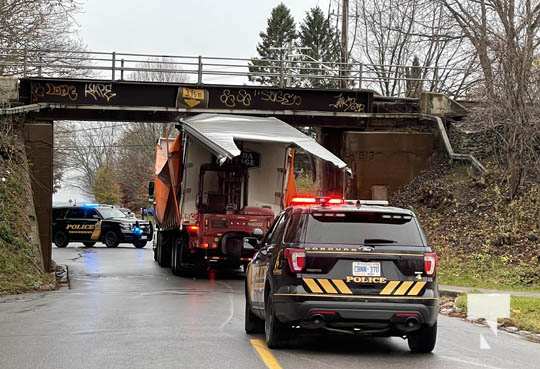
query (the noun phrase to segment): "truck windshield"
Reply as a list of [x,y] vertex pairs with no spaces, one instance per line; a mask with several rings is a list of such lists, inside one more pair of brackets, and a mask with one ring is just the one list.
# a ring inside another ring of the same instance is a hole
[[322,212],[307,215],[304,237],[304,242],[308,244],[332,244],[355,245],[397,245],[424,246],[422,237],[415,219],[409,215],[404,214],[357,212]]
[[115,208],[99,208],[98,210],[104,219],[111,218],[124,218],[127,216],[119,210]]

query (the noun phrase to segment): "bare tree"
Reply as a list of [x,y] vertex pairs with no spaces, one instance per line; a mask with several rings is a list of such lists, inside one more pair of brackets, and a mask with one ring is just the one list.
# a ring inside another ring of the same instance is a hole
[[162,56],[164,57],[149,58],[148,60],[138,63],[136,68],[140,69],[132,73],[130,79],[138,81],[157,82],[175,82],[179,83],[184,82],[189,82],[189,77],[183,70],[179,62],[173,58]]
[[[409,0],[356,0],[353,4],[353,11],[355,22],[351,48],[353,57],[358,61],[366,63],[364,73],[369,87],[375,88],[385,95],[394,96],[406,94],[413,81],[418,90],[443,92],[455,97],[464,95],[477,80],[474,50],[470,48],[459,28],[452,23],[448,24],[445,10],[440,4],[424,0],[415,1]],[[413,79],[410,75],[411,69],[407,67],[417,58],[417,65]]]
[[92,193],[95,180],[96,171],[100,168],[113,166],[115,153],[118,148],[117,142],[118,138],[126,124],[110,122],[104,122],[88,124],[84,124],[80,122],[65,122],[55,135],[56,151],[64,161],[64,168],[71,170],[77,173],[77,184],[74,186],[86,193]]
[[508,172],[509,195],[510,199],[517,195],[524,180],[530,174],[538,181],[538,158],[540,146],[540,128],[538,92],[538,75],[534,68],[534,60],[537,55],[540,41],[538,34],[540,26],[540,5],[539,1],[523,0],[440,0],[452,19],[462,30],[475,49],[480,63],[484,78],[484,90],[487,97],[487,107],[484,111],[487,121],[498,133],[498,141],[495,146],[500,147],[500,160],[507,166]]
[[[71,74],[75,71],[68,66],[82,62],[72,53],[82,50],[82,43],[76,37],[75,23],[72,18],[79,8],[78,2],[74,0],[2,0],[0,4],[0,75],[19,75],[24,73],[45,74],[46,65],[57,64],[56,74]],[[41,50],[62,50],[61,54],[56,55],[49,53],[45,53]]]

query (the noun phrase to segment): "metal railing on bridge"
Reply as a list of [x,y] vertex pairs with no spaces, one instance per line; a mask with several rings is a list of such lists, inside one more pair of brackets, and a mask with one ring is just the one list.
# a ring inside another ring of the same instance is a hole
[[468,71],[454,68],[398,65],[367,64],[354,61],[349,63],[330,63],[317,61],[304,54],[287,55],[285,60],[276,60],[249,58],[173,55],[61,50],[19,49],[0,50],[0,76],[31,77],[83,78],[129,81],[164,82],[185,82],[201,84],[260,85],[271,85],[283,87],[372,89],[385,96],[416,96],[418,90],[439,92],[444,82],[454,75],[465,75]]

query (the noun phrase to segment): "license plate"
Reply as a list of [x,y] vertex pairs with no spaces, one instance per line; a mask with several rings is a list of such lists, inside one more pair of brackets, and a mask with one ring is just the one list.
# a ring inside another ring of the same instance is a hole
[[142,240],[146,240],[147,238],[147,236],[146,235],[142,235],[141,238]]
[[357,276],[376,277],[381,276],[381,269],[380,262],[352,262],[352,270],[353,276]]

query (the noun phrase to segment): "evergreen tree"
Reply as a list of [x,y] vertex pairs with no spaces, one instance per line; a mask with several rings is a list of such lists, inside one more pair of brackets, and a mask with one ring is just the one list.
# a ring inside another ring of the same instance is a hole
[[[257,74],[249,77],[251,81],[256,81],[268,85],[280,85],[281,78],[279,75],[283,65],[283,73],[288,73],[287,68],[291,66],[279,61],[286,61],[288,52],[285,49],[294,44],[297,37],[295,22],[288,8],[282,3],[273,9],[270,17],[267,22],[267,27],[266,32],[259,33],[261,40],[256,48],[260,57],[252,59],[249,68],[249,72]],[[260,73],[275,73],[277,76],[267,76],[257,75]],[[277,48],[282,50],[275,50]]]
[[[308,48],[301,52],[309,56],[308,61],[302,63],[302,67],[301,74],[319,76],[337,76],[338,64],[340,60],[340,43],[338,34],[321,8],[317,6],[306,13],[306,17],[300,26],[299,45],[303,48]],[[339,87],[338,81],[334,80],[333,81],[323,78],[318,78],[308,77],[303,80],[305,85],[316,87]],[[323,67],[321,64],[308,62],[314,60],[326,63]]]

